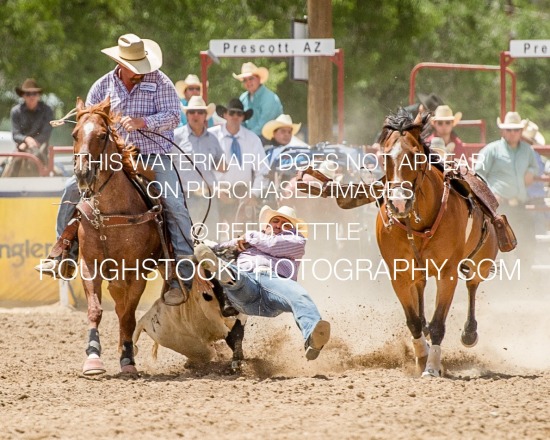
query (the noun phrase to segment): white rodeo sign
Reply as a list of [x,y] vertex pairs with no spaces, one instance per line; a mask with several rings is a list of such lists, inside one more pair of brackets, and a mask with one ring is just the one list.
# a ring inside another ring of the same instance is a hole
[[209,47],[209,52],[217,57],[277,57],[300,56],[333,56],[335,53],[335,39],[261,39],[257,40],[243,39],[215,40],[210,40]]
[[510,40],[510,55],[514,58],[539,58],[550,57],[550,40]]

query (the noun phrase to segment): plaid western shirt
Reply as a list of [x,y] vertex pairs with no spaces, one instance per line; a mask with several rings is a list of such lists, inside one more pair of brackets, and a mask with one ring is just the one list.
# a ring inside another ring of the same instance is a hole
[[[283,231],[279,234],[268,234],[258,231],[250,231],[246,232],[245,237],[246,242],[251,246],[239,254],[236,263],[238,269],[244,272],[252,272],[261,267],[267,267],[281,277],[291,279],[297,282],[298,271],[300,264],[299,260],[304,256],[305,252],[306,238],[296,231],[296,229]],[[237,245],[238,238],[214,246],[214,250],[220,250]]]
[[[129,93],[118,75],[119,66],[96,81],[89,91],[86,102],[87,106],[99,103],[110,94],[111,110],[116,113],[134,118],[143,117],[146,123],[146,130],[157,132],[173,141],[174,137],[174,130],[178,125],[180,118],[180,102],[173,84],[165,74],[158,70],[145,75],[141,83],[135,85]],[[172,145],[164,139],[151,133],[145,133],[150,139],[135,131],[131,131],[127,143],[136,145],[140,150],[141,154],[165,154],[171,151]],[[116,128],[122,138],[126,140],[127,133],[120,125]]]

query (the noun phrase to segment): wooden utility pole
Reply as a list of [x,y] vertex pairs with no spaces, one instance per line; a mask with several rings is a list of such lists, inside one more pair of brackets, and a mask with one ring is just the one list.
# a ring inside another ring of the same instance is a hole
[[[319,142],[326,141],[333,141],[333,99],[332,64],[329,58],[321,56],[309,58],[308,103],[308,139],[311,146]],[[332,21],[332,7],[331,0],[308,0],[308,38],[333,38]]]

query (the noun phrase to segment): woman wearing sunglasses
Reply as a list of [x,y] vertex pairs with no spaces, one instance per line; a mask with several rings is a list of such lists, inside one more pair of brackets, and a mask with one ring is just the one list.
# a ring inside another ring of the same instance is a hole
[[449,105],[441,105],[436,108],[434,115],[431,119],[432,133],[426,140],[427,142],[431,142],[434,137],[443,139],[446,147],[447,147],[454,143],[454,151],[447,151],[447,153],[453,153],[455,159],[460,159],[462,155],[465,155],[465,151],[462,140],[459,138],[453,130],[454,128],[462,118],[462,113],[458,111],[455,115]]

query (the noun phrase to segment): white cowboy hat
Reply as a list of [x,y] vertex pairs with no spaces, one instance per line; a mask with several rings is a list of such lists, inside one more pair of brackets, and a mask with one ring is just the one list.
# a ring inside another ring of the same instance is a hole
[[528,121],[526,120],[522,120],[518,112],[508,112],[505,117],[503,123],[500,119],[500,117],[497,118],[497,126],[501,129],[523,129]]
[[543,135],[539,131],[538,125],[531,121],[525,120],[526,124],[524,130],[523,128],[522,136],[532,143],[540,145],[545,145],[545,139]]
[[276,130],[282,127],[287,127],[292,128],[292,135],[296,135],[301,127],[301,123],[294,124],[290,116],[285,114],[282,114],[274,120],[269,121],[263,126],[262,131],[262,136],[270,141],[273,137],[273,135]]
[[456,126],[462,117],[462,113],[458,112],[453,115],[452,109],[447,105],[441,105],[436,108],[434,115],[431,119],[433,121],[453,121],[453,126]]
[[263,84],[267,81],[269,76],[269,72],[267,68],[263,67],[258,67],[251,62],[247,62],[242,65],[240,74],[233,73],[233,77],[241,82],[245,77],[249,77],[255,75],[260,78],[260,83]]
[[305,237],[307,237],[307,226],[303,220],[296,217],[296,213],[293,207],[286,206],[282,206],[276,210],[273,209],[266,205],[261,210],[259,216],[259,221],[260,227],[267,225],[272,218],[277,216],[282,217],[289,221],[299,233]]
[[451,142],[446,145],[443,139],[439,137],[433,137],[431,141],[430,148],[433,152],[437,153],[439,156],[444,157],[448,154],[454,152],[455,147],[455,143]]
[[181,106],[186,114],[188,110],[206,110],[207,114],[207,119],[211,117],[215,110],[216,106],[213,102],[207,105],[201,96],[192,96],[189,101],[188,106]]
[[118,45],[100,50],[118,63],[137,74],[146,74],[158,70],[162,65],[162,52],[159,45],[152,40],[142,39],[134,34],[124,34],[118,40]]
[[180,80],[175,83],[175,87],[179,97],[181,99],[185,98],[184,94],[188,87],[192,85],[198,85],[200,88],[200,93],[202,96],[202,84],[198,76],[193,74],[189,74],[184,80]]

